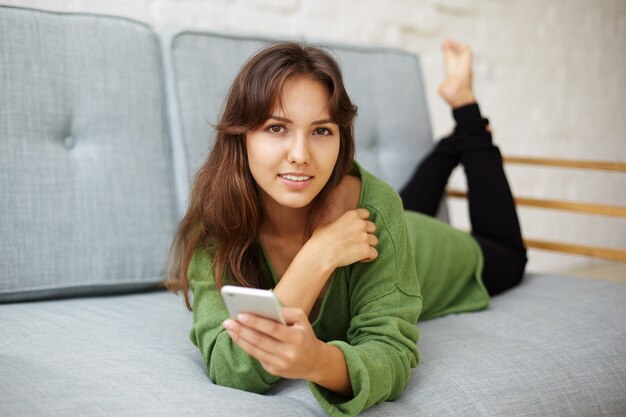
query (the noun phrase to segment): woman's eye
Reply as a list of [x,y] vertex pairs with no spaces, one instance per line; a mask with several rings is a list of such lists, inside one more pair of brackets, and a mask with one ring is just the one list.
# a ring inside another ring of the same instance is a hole
[[320,136],[325,136],[332,135],[332,131],[330,129],[326,128],[317,128],[314,130],[314,134]]
[[272,133],[279,134],[284,132],[284,127],[280,125],[272,125],[268,127],[267,131]]

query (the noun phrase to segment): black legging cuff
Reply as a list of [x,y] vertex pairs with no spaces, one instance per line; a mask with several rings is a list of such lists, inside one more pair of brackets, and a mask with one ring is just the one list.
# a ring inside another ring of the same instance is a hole
[[452,110],[452,114],[456,122],[455,134],[461,134],[476,131],[484,130],[489,123],[488,119],[482,117],[478,103],[474,102],[475,103],[468,104]]

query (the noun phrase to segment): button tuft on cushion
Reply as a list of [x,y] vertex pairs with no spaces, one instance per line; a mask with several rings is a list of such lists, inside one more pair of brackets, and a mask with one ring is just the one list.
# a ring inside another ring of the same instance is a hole
[[74,137],[72,136],[68,136],[63,139],[63,144],[65,148],[70,149],[74,147],[76,142]]

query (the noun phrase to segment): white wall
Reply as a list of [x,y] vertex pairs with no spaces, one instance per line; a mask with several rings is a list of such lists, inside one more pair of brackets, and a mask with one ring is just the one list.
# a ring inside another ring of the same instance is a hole
[[[126,16],[146,22],[155,28],[186,27],[277,35],[300,35],[308,39],[379,45],[397,47],[420,54],[424,68],[434,129],[439,138],[453,126],[447,106],[437,97],[436,88],[443,75],[439,47],[441,40],[449,36],[471,43],[475,51],[475,86],[484,114],[490,118],[497,143],[505,155],[525,155],[626,162],[626,0],[233,0],[13,0],[0,3],[55,10],[91,12]],[[506,168],[514,193],[518,195],[626,205],[626,173],[600,173],[510,165]],[[626,219],[565,214],[521,207],[520,215],[525,236],[626,249]],[[555,271],[600,263],[581,257],[531,250],[529,271]],[[468,228],[465,201],[451,200],[453,225]],[[450,185],[456,188],[465,188],[462,170],[456,169]]]

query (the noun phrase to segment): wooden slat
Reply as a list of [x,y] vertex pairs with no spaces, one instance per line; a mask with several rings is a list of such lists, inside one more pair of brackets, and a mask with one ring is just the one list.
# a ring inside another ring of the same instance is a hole
[[530,248],[540,249],[575,254],[582,255],[609,260],[626,262],[626,250],[622,250],[588,246],[577,245],[555,242],[531,239],[525,239],[526,246]]
[[[626,262],[626,250],[621,250],[589,246],[578,245],[532,239],[525,239],[526,245],[530,248],[541,249],[587,256],[616,261]],[[597,161],[568,160],[552,158],[520,157],[508,156],[502,159],[506,163],[551,166],[569,168],[626,172],[626,163]],[[626,217],[626,207],[604,205],[598,204],[578,203],[517,197],[515,200],[516,204],[562,210],[622,217]],[[454,190],[450,196],[467,198],[467,194]]]
[[[580,255],[614,261],[626,262],[626,250],[608,248],[591,246],[578,245],[560,242],[548,241],[533,239],[523,239],[527,248],[531,248]],[[470,233],[467,229],[463,231]]]
[[626,172],[626,163],[615,162],[595,161],[571,160],[547,158],[528,157],[506,156],[502,158],[505,163],[536,165],[552,166],[568,168],[574,168],[611,171]]
[[[580,212],[601,215],[620,217],[626,217],[626,207],[600,204],[580,203],[555,200],[538,199],[523,197],[515,197],[514,200],[517,205],[531,206],[566,211]],[[467,198],[467,193],[463,191],[451,189],[447,189],[446,194],[450,197],[463,198]]]

